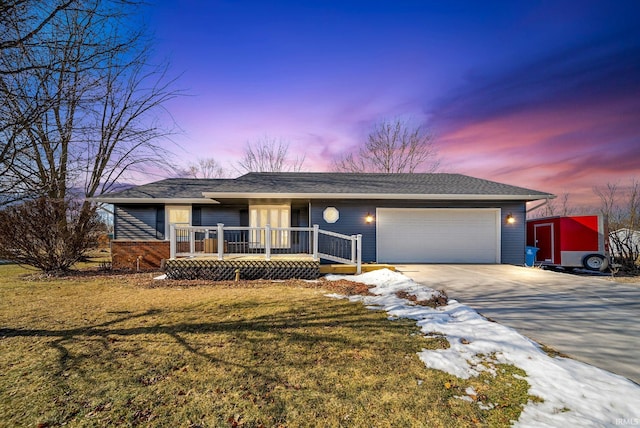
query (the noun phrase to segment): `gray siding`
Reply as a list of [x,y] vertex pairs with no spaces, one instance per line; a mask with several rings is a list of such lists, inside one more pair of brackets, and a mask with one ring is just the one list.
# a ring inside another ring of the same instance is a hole
[[[362,234],[363,247],[362,252],[362,262],[376,262],[376,228],[375,221],[369,225],[365,223],[364,219],[368,212],[375,215],[376,207],[385,208],[502,208],[501,235],[501,262],[505,264],[524,264],[525,232],[525,204],[511,201],[502,203],[498,202],[450,201],[408,201],[404,202],[392,201],[364,201],[360,202],[346,201],[319,201],[312,201],[311,218],[312,224],[319,224],[321,229],[349,235],[356,234]],[[334,224],[326,223],[321,215],[327,206],[334,206],[340,211],[340,219]],[[504,218],[510,213],[517,219],[515,224],[507,225]]]
[[159,227],[163,227],[164,222],[164,218],[158,220],[158,213],[164,217],[164,212],[161,207],[136,205],[135,206],[127,205],[115,205],[114,233],[114,239],[135,240],[164,239],[164,230],[158,230]]

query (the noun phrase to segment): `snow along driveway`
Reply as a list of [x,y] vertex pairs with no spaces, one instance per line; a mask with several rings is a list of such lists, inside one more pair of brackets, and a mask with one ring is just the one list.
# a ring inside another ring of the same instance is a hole
[[398,267],[399,271],[420,283],[435,289],[444,289],[450,297],[472,307],[485,316],[515,329],[536,341],[579,360],[626,377],[640,384],[640,324],[637,319],[640,314],[640,284],[625,284],[613,282],[605,277],[580,276],[538,269],[507,265],[406,265]]
[[[396,292],[405,291],[426,300],[433,290],[412,280],[404,275],[384,269],[355,276],[329,275],[327,279],[346,279],[376,286],[370,290],[376,296],[350,296],[351,301],[361,301],[371,309],[385,310],[391,318],[405,318],[414,319],[425,334],[435,332],[444,333],[449,340],[450,348],[442,350],[424,350],[418,354],[427,367],[444,371],[462,378],[468,378],[477,374],[481,370],[491,370],[477,354],[494,355],[494,362],[512,364],[526,371],[530,388],[529,393],[543,398],[543,403],[527,403],[516,425],[527,427],[538,426],[597,426],[640,425],[640,386],[623,377],[571,359],[550,357],[543,352],[538,345],[511,328],[487,320],[469,307],[452,300],[445,306],[434,309],[415,305],[407,300],[397,297]],[[483,406],[491,406],[491,403],[477,403]]]

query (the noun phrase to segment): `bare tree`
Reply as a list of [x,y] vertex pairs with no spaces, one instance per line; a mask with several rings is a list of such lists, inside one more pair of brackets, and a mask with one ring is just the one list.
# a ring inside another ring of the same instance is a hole
[[633,179],[628,186],[623,186],[618,183],[609,183],[604,187],[594,187],[594,193],[601,199],[601,212],[608,222],[610,250],[614,258],[614,262],[624,271],[637,274],[640,269],[640,181]]
[[10,196],[13,186],[5,177],[16,158],[20,156],[25,148],[21,141],[16,136],[16,131],[22,131],[38,112],[37,103],[33,103],[30,108],[22,110],[19,115],[12,114],[11,108],[7,108],[8,100],[13,100],[17,95],[7,83],[5,77],[45,67],[47,65],[35,62],[26,63],[15,60],[21,56],[21,46],[32,46],[37,42],[36,37],[62,12],[78,6],[79,0],[60,0],[43,2],[39,0],[8,0],[0,2],[0,57],[4,60],[0,61],[0,194],[0,206],[3,200],[13,200]]
[[377,124],[368,136],[366,143],[360,148],[356,154],[351,153],[335,162],[334,169],[341,172],[371,172],[396,173],[435,172],[439,167],[439,161],[433,135],[419,126],[413,127],[406,121],[401,119],[383,120]]
[[305,157],[289,158],[289,143],[279,139],[275,139],[268,137],[264,137],[253,142],[247,142],[244,154],[242,158],[238,163],[238,169],[240,173],[253,172],[300,172],[304,163]]
[[[26,42],[4,49],[0,69],[14,71],[0,76],[0,128],[3,148],[1,185],[13,194],[14,199],[44,195],[56,199],[66,199],[69,189],[81,189],[84,196],[90,197],[110,189],[112,185],[127,174],[139,171],[145,165],[165,163],[161,144],[170,131],[165,129],[160,120],[164,103],[179,94],[171,88],[174,82],[167,75],[167,66],[149,66],[148,47],[142,30],[135,28],[130,12],[139,6],[138,2],[127,0],[87,0],[53,14]],[[38,10],[29,9],[33,2],[25,2],[27,13],[37,14]]]
[[[77,6],[79,2],[78,0],[61,0],[53,1],[31,0],[5,0],[0,3],[0,34],[2,34],[2,39],[0,39],[0,53],[6,49],[11,49],[23,44],[28,43],[52,20],[61,12]],[[14,72],[15,70],[0,69],[0,74],[4,74]]]
[[618,202],[619,196],[619,183],[607,183],[605,187],[596,186],[592,189],[601,201],[600,210],[601,214],[610,221],[615,222],[619,220],[620,214]]
[[[180,94],[173,88],[174,80],[168,77],[167,65],[150,65],[149,42],[134,15],[142,5],[142,0],[86,0],[74,2],[54,13],[44,14],[42,7],[49,6],[55,8],[68,2],[56,1],[47,2],[12,0],[25,10],[12,21],[13,30],[3,47],[0,60],[0,79],[0,192],[4,198],[0,205],[27,199],[45,198],[51,201],[68,201],[73,198],[90,198],[109,189],[118,182],[151,166],[167,167],[165,142],[171,130],[164,127],[164,103]],[[70,205],[66,205],[66,212],[55,209],[61,231],[71,217]],[[85,200],[80,209],[79,218],[87,218],[94,208]],[[31,23],[31,16],[45,16],[40,25]],[[76,233],[83,233],[84,228],[76,228]],[[54,247],[42,251],[57,251]]]
[[548,200],[546,204],[543,205],[539,208],[526,215],[530,218],[535,218],[557,216],[567,216],[576,214],[579,210],[570,204],[570,193],[563,193],[558,199]]
[[219,164],[215,158],[200,158],[194,163],[190,163],[181,175],[194,178],[203,178],[207,179],[212,178],[225,178],[229,176],[229,172]]

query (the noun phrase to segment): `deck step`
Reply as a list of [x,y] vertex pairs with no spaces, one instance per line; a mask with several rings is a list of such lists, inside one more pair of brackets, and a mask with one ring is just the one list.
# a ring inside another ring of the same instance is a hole
[[[320,273],[323,274],[346,274],[344,275],[356,274],[356,266],[352,265],[336,264],[329,265],[320,265]],[[364,273],[381,269],[388,269],[394,271],[396,270],[395,266],[386,264],[363,264],[361,269],[363,274]]]

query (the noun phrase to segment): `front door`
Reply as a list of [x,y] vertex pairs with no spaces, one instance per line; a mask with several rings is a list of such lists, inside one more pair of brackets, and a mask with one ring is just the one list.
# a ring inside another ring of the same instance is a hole
[[541,262],[546,262],[555,263],[554,256],[553,223],[545,223],[543,224],[538,224],[534,225],[534,232],[535,246],[539,249],[536,255],[536,261]]
[[[273,228],[290,228],[290,223],[291,213],[290,205],[253,205],[249,207],[249,224],[251,228],[263,228],[268,225]],[[271,248],[290,248],[289,230],[271,230]],[[265,230],[251,230],[251,239],[250,248],[265,248]]]

